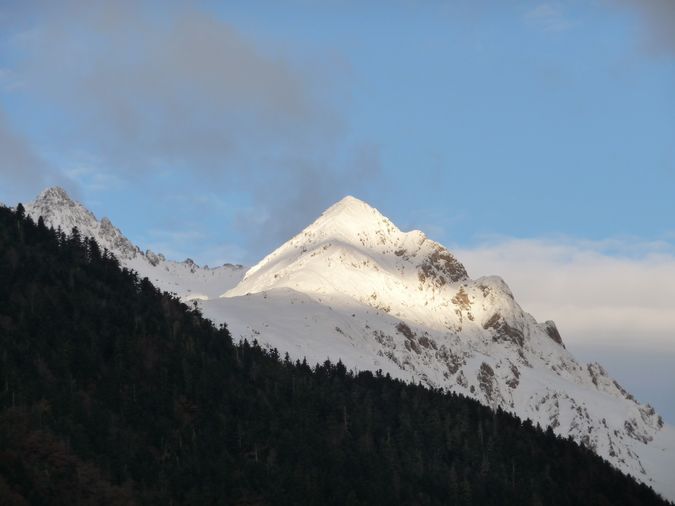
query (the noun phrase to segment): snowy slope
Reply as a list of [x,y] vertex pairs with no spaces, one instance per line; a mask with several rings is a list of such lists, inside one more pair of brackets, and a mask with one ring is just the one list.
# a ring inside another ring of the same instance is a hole
[[161,289],[174,293],[184,300],[198,299],[203,300],[220,295],[222,291],[237,284],[245,272],[245,268],[240,265],[227,264],[214,268],[200,267],[190,259],[180,262],[168,260],[162,255],[149,251],[143,252],[133,244],[105,217],[99,221],[92,213],[79,203],[71,199],[63,189],[56,187],[45,189],[32,203],[25,206],[26,212],[36,221],[41,215],[47,225],[69,233],[76,226],[83,237],[93,237],[100,245],[115,254],[123,266],[134,270],[142,277],[146,277]]
[[48,189],[25,209],[35,220],[41,214],[49,225],[67,230],[76,225],[83,235],[90,236],[117,255],[123,265],[147,277],[161,288],[178,294],[186,300],[197,299],[205,315],[217,323],[226,322],[234,337],[253,339],[298,359],[307,358],[310,363],[341,359],[350,369],[379,370],[402,379],[460,392],[492,407],[499,406],[583,443],[624,471],[649,484],[671,500],[675,500],[675,486],[671,470],[675,468],[675,428],[666,426],[650,406],[640,404],[597,364],[580,364],[568,353],[553,322],[538,323],[518,305],[505,282],[497,276],[470,279],[462,264],[445,248],[417,231],[404,233],[372,207],[348,196],[324,212],[315,222],[246,272],[243,267],[227,265],[214,269],[202,268],[189,261],[173,262],[151,252],[142,252],[105,218],[100,220],[57,188]]
[[205,314],[216,322],[227,322],[233,334],[262,342],[296,358],[306,357],[311,362],[341,359],[349,368],[380,370],[402,379],[417,381],[469,395],[487,405],[506,409],[583,443],[624,471],[650,484],[672,499],[675,495],[667,473],[675,462],[675,440],[654,409],[635,400],[597,364],[581,364],[567,351],[553,322],[539,323],[520,308],[505,282],[496,276],[470,279],[462,265],[447,249],[416,231],[405,233],[369,205],[348,196],[330,208],[311,225],[249,270],[238,285],[226,292],[221,299],[202,302]]

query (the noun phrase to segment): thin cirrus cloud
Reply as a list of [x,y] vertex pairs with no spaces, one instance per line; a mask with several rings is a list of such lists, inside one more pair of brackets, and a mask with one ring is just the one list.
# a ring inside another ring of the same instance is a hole
[[570,20],[564,11],[563,6],[557,2],[551,3],[540,3],[524,13],[524,18],[527,23],[540,29],[547,32],[558,32],[565,31],[573,27],[574,23]]

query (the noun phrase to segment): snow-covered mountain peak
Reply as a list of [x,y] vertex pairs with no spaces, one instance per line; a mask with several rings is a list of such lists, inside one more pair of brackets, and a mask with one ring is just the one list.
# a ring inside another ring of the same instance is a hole
[[365,202],[352,196],[346,196],[328,208],[309,226],[302,233],[306,236],[320,234],[342,240],[349,243],[354,242],[360,242],[359,236],[365,233],[379,233],[383,237],[395,235],[402,233],[393,223],[376,209]]
[[317,220],[318,221],[341,219],[351,219],[361,224],[365,224],[369,221],[375,222],[386,219],[378,210],[364,201],[350,195],[347,195],[326,209]]
[[362,304],[375,311],[393,315],[409,325],[416,325],[457,336],[463,333],[465,342],[474,341],[471,346],[487,350],[491,346],[512,346],[532,348],[544,338],[544,349],[561,344],[560,337],[553,323],[539,324],[519,307],[506,283],[497,276],[484,277],[474,281],[469,278],[464,267],[451,252],[419,231],[403,232],[377,210],[364,202],[352,197],[346,197],[329,208],[315,221],[248,271],[240,284],[224,293],[223,298],[279,290],[291,290],[309,295],[318,301],[339,305]]
[[358,369],[382,370],[401,379],[412,380],[468,395],[494,408],[500,407],[546,426],[550,425],[559,435],[570,436],[639,478],[648,480],[647,461],[639,456],[664,433],[662,420],[652,408],[636,401],[598,365],[581,364],[567,351],[554,321],[538,322],[521,308],[505,281],[496,275],[470,279],[463,265],[446,248],[418,231],[404,232],[374,208],[354,197],[346,197],[326,210],[317,220],[250,269],[238,285],[224,293],[220,299],[203,302],[204,313],[217,322],[227,322],[234,335],[259,340],[299,358],[319,362],[328,357]]
[[386,250],[381,246],[401,245],[405,243],[414,244],[421,244],[428,240],[424,233],[418,230],[403,232],[388,218],[381,213],[378,209],[359,199],[348,195],[328,208],[311,224],[289,242],[299,246],[304,243],[315,243],[317,237],[326,240],[338,241],[361,249]]
[[335,212],[337,213],[345,211],[353,210],[357,212],[361,211],[370,212],[377,210],[364,201],[351,195],[347,195],[325,210],[321,215],[326,215]]
[[[362,298],[364,287],[353,283],[353,277],[363,280],[368,272],[369,283],[378,278],[387,285],[386,277],[394,284],[402,282],[408,287],[400,287],[399,295],[415,293],[409,286],[434,289],[468,279],[465,268],[446,248],[428,238],[420,231],[403,232],[376,209],[361,200],[347,196],[323,212],[320,217],[293,238],[266,257],[247,272],[242,283],[224,296],[242,295],[280,287],[326,294],[330,293]],[[370,289],[366,295],[370,297],[374,293]]]

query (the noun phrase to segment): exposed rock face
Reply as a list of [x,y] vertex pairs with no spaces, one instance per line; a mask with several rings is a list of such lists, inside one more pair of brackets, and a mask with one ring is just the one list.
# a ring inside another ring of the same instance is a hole
[[399,322],[396,327],[396,330],[406,338],[404,342],[404,346],[408,351],[412,351],[419,355],[423,352],[417,341],[417,336],[410,328],[407,324],[403,322]]
[[496,341],[500,341],[511,342],[519,346],[523,346],[524,342],[524,335],[522,331],[508,324],[504,319],[501,314],[495,312],[483,325],[483,329],[491,329],[494,331],[493,338]]
[[151,265],[156,266],[160,263],[166,261],[166,258],[161,254],[156,254],[150,250],[146,250],[145,255]]
[[397,331],[401,333],[403,335],[409,340],[414,340],[415,336],[413,332],[407,324],[403,322],[400,322],[396,327]]
[[506,384],[511,388],[514,389],[518,387],[520,379],[520,372],[517,366],[511,363],[510,368],[512,375],[510,378],[506,380]]
[[430,279],[439,286],[443,286],[447,283],[461,281],[468,278],[467,272],[462,264],[447,250],[439,245],[434,245],[433,251],[429,255],[418,267],[419,271],[418,276],[421,284]]
[[484,361],[480,366],[477,376],[478,384],[480,389],[484,394],[489,405],[495,408],[501,404],[502,398],[499,387],[499,384],[495,376],[495,373],[491,366]]
[[547,335],[555,342],[561,345],[561,346],[565,347],[556,325],[554,322],[549,320],[549,321],[544,322],[544,328]]

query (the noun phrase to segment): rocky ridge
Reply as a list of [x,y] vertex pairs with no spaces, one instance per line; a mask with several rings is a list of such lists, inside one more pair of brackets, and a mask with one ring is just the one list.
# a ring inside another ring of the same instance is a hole
[[148,250],[144,252],[125,237],[119,229],[115,227],[106,216],[98,220],[95,215],[81,204],[70,198],[66,191],[59,187],[50,187],[39,194],[35,200],[25,206],[26,213],[37,221],[40,215],[47,225],[70,234],[75,226],[82,237],[94,237],[101,247],[110,251],[119,259],[122,265],[139,273],[142,277],[147,277],[157,286],[165,290],[176,294],[184,300],[204,300],[218,295],[224,289],[235,285],[244,274],[245,268],[240,265],[226,264],[213,268],[199,266],[189,258],[181,262],[167,260],[164,255]]

